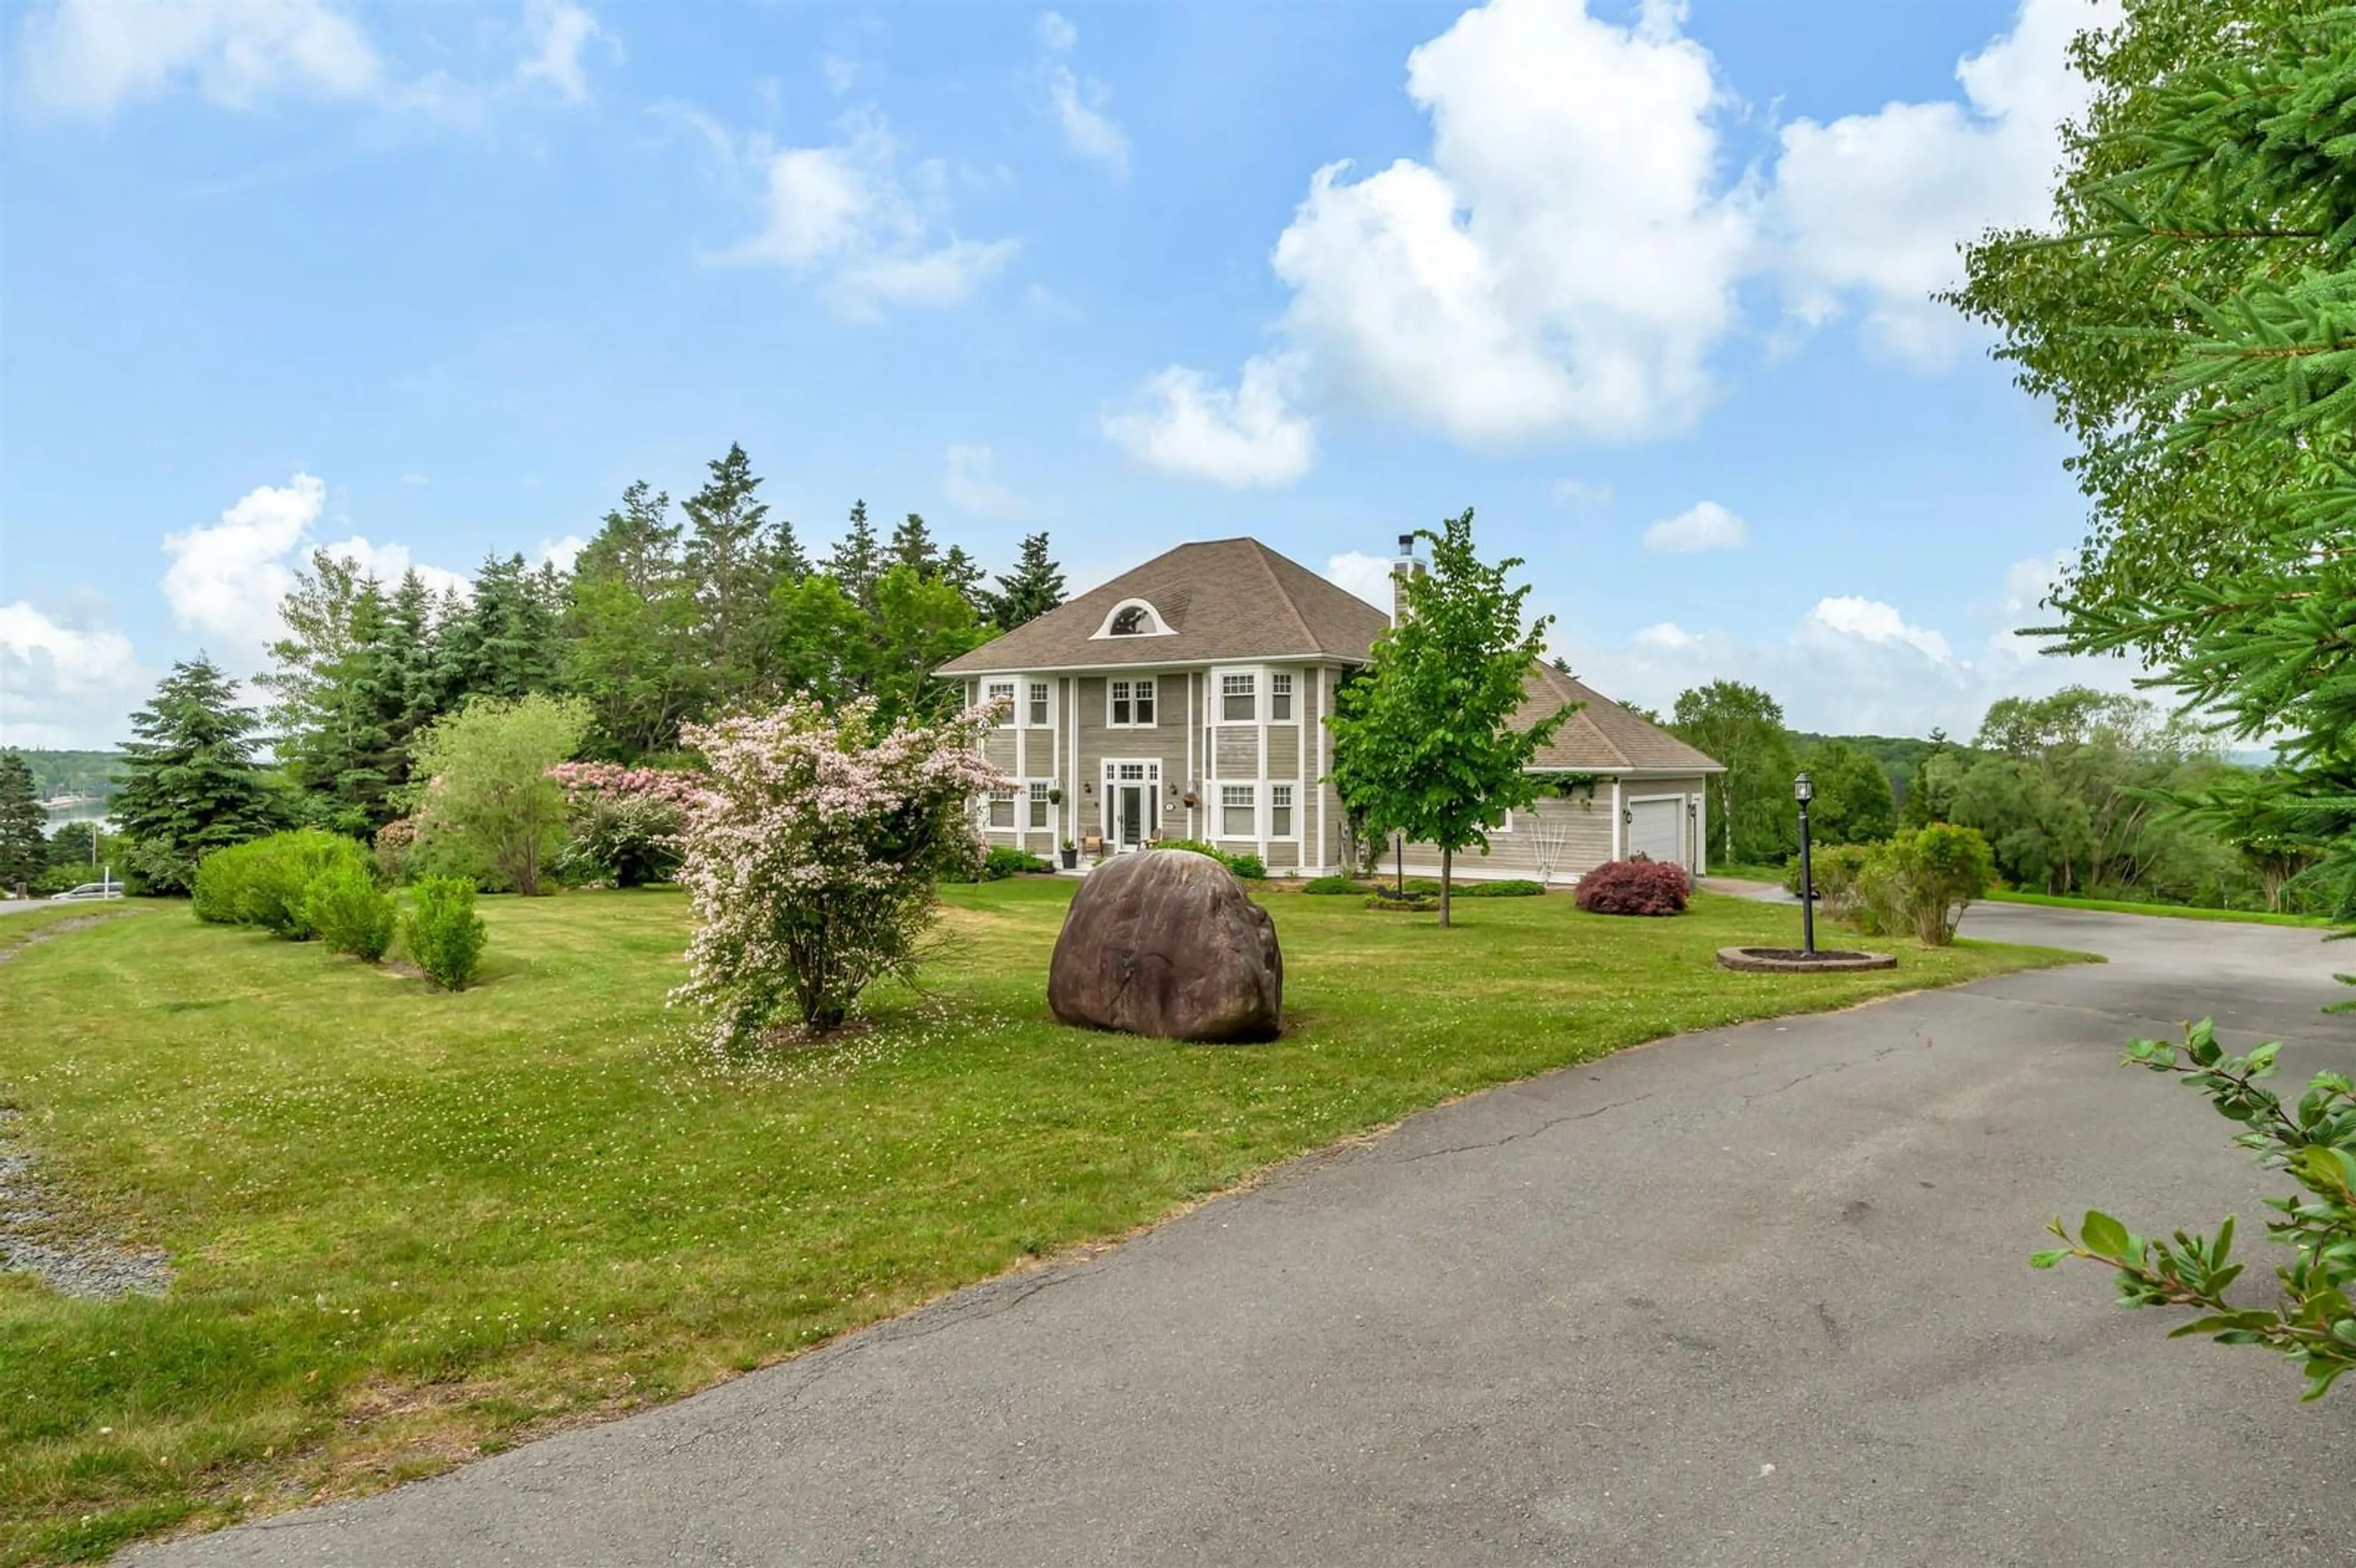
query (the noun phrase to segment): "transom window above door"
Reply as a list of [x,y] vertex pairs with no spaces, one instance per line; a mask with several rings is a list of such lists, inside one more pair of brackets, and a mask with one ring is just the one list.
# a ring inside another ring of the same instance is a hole
[[1152,677],[1132,677],[1108,681],[1108,725],[1117,728],[1144,728],[1156,726],[1156,680]]

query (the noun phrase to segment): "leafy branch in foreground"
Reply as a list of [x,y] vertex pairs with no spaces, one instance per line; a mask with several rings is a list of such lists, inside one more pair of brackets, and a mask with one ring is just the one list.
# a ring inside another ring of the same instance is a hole
[[2258,1082],[2273,1074],[2279,1042],[2262,1043],[2244,1055],[2229,1055],[2217,1041],[2211,1020],[2190,1026],[2181,1050],[2172,1042],[2138,1039],[2129,1047],[2128,1061],[2179,1077],[2184,1085],[2206,1094],[2220,1115],[2245,1127],[2233,1142],[2257,1154],[2262,1166],[2287,1173],[2305,1194],[2265,1200],[2281,1218],[2267,1224],[2268,1237],[2293,1248],[2293,1262],[2276,1270],[2281,1296],[2273,1307],[2239,1307],[2224,1294],[2245,1266],[2230,1261],[2234,1222],[2229,1216],[2211,1237],[2178,1230],[2170,1240],[2141,1237],[2100,1210],[2086,1212],[2074,1237],[2058,1217],[2050,1228],[2065,1244],[2031,1259],[2040,1269],[2075,1256],[2115,1270],[2121,1306],[2190,1307],[2204,1315],[2173,1331],[2172,1338],[2208,1335],[2223,1344],[2264,1345],[2300,1365],[2308,1381],[2304,1398],[2317,1399],[2356,1363],[2356,1084],[2342,1073],[2319,1072],[2293,1107]]

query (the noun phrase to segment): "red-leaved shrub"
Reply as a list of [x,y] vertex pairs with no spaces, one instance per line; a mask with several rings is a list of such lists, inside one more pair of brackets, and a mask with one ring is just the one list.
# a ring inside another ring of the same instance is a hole
[[1673,863],[1637,859],[1603,862],[1580,877],[1575,900],[1581,910],[1606,914],[1663,916],[1681,913],[1687,906],[1690,882],[1684,869]]

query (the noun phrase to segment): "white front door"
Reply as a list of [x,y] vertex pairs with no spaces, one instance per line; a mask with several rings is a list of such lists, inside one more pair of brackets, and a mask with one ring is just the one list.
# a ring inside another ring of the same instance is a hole
[[1117,853],[1139,849],[1150,845],[1159,829],[1159,762],[1151,760],[1108,760],[1104,763],[1105,839]]

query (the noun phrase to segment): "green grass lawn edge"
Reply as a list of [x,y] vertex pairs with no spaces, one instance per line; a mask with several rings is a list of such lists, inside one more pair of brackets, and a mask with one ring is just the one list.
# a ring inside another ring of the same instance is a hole
[[2112,912],[2189,920],[2263,924],[2329,930],[2334,923],[2323,917],[2258,911],[2244,911],[2072,897],[2005,890],[1984,895],[1988,901],[2101,912]]
[[[194,923],[183,904],[136,906],[138,932],[102,924],[20,953],[0,994],[0,1032],[40,1041],[30,1062],[0,1063],[0,1100],[27,1111],[42,1161],[115,1231],[173,1250],[181,1282],[164,1302],[64,1303],[20,1279],[0,1280],[0,1360],[39,1371],[39,1388],[0,1415],[0,1563],[102,1560],[132,1541],[380,1489],[551,1432],[688,1394],[1044,1259],[1117,1242],[1298,1158],[1383,1131],[1430,1107],[1683,1033],[1874,1000],[2086,955],[1966,941],[1936,952],[1898,943],[1908,967],[1875,976],[1733,976],[1708,965],[1717,944],[1790,942],[1796,910],[1704,894],[1680,921],[1586,916],[1567,897],[1468,901],[1457,930],[1275,891],[1264,895],[1288,944],[1288,1035],[1274,1047],[1188,1047],[1064,1029],[1044,1017],[1039,981],[1071,884],[1022,880],[946,891],[958,944],[927,999],[886,994],[876,1037],[775,1080],[704,1080],[630,1036],[656,1016],[684,933],[674,894],[602,894],[485,901],[494,935],[486,986],[455,997],[306,945]],[[729,1234],[748,1195],[793,1197],[786,1237]],[[614,1160],[566,1160],[582,1136],[606,1137]]]

